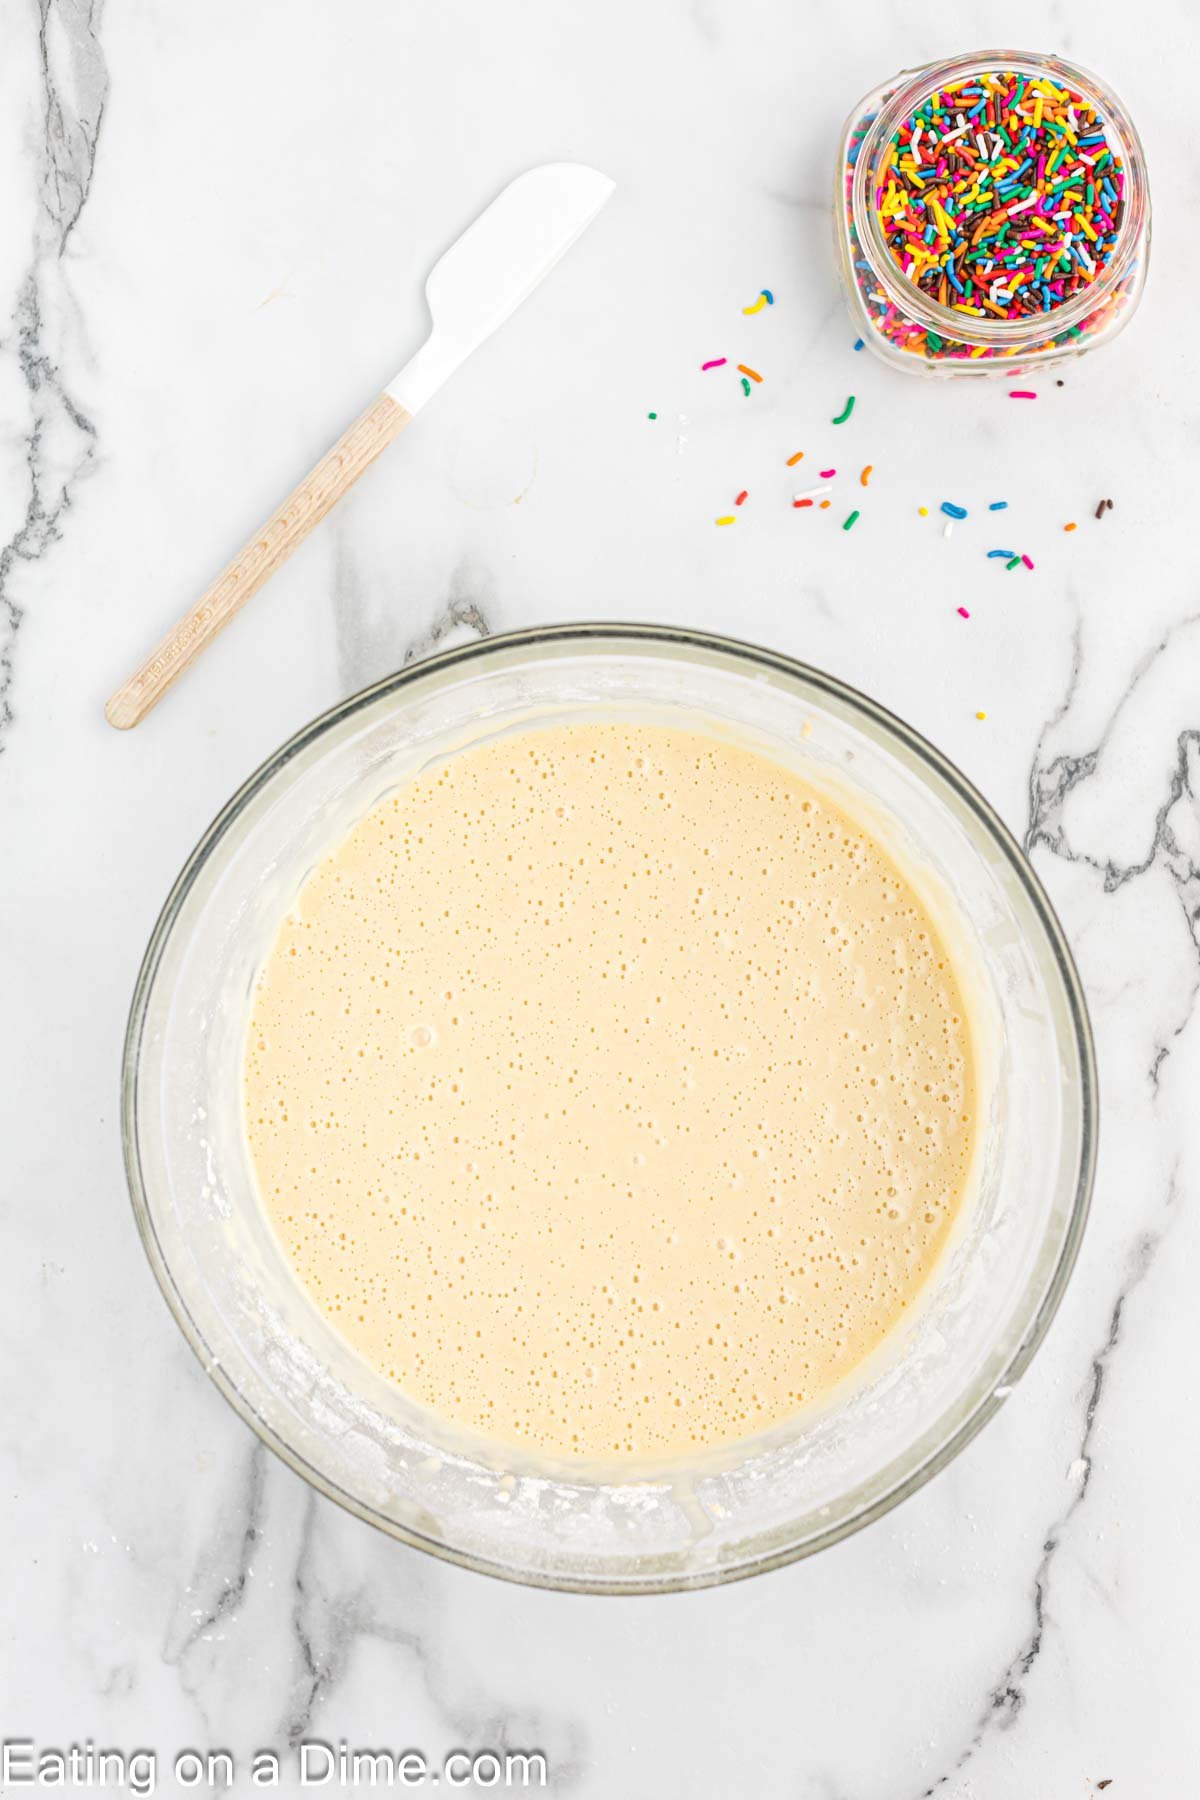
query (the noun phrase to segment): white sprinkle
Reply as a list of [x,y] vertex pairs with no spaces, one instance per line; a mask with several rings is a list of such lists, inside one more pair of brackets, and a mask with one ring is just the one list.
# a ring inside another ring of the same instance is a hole
[[[965,124],[960,122],[956,129],[943,135],[940,142],[944,145],[964,136],[968,128]],[[961,113],[959,117],[961,122]]]
[[1015,202],[1006,208],[1007,215],[1011,216],[1029,209],[1035,205],[1037,198],[1037,194],[1033,194],[1021,201]]
[[984,138],[982,132],[975,133],[975,140],[980,157],[986,160],[988,153]]
[[952,534],[954,524],[954,520],[947,520],[944,526],[942,535],[945,539],[949,539]]
[[829,492],[829,484],[825,483],[806,490],[799,491],[793,495],[793,500],[797,501],[808,498],[815,499],[823,496]]
[[919,142],[924,130],[924,126],[918,126],[912,135],[910,142],[910,148],[913,159],[915,165],[919,166],[921,162],[919,147]]

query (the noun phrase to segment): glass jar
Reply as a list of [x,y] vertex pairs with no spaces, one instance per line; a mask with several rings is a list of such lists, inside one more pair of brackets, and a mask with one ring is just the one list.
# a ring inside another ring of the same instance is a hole
[[[1120,99],[1095,76],[1055,56],[992,51],[949,59],[904,72],[865,96],[846,122],[836,175],[835,232],[839,269],[861,340],[894,366],[935,376],[1011,374],[1022,368],[1055,364],[1112,339],[1133,314],[1144,286],[1150,239],[1150,204],[1144,157],[1138,134]],[[958,253],[943,266],[924,261],[926,240],[938,248],[955,241],[966,255],[974,237],[1000,218],[998,247],[1026,261],[1021,297],[1001,286],[1014,270],[984,257],[991,295],[972,284],[981,264],[965,269]],[[1094,179],[1056,194],[1054,151],[1021,174],[1009,152],[1037,146],[1050,130],[1064,144],[1059,157],[1085,160]],[[929,172],[940,182],[961,182],[950,217],[929,204],[935,219],[919,234],[895,224],[897,218],[924,219]],[[903,172],[896,168],[901,129],[931,100],[936,124],[916,130],[918,161],[907,155]],[[1080,143],[1068,124],[1080,99],[1096,111],[1098,127]],[[1099,242],[1087,214],[1112,223],[1106,262],[1090,255]],[[1042,126],[1038,95],[1068,115],[1062,126]],[[1002,71],[1018,78],[1008,92],[976,85]],[[1012,106],[1023,107],[1019,139],[1011,143]],[[988,128],[989,90],[1000,103]],[[998,163],[1006,173],[996,182],[990,165]],[[1031,99],[1038,128],[1027,118]],[[940,131],[953,113],[951,132]],[[924,159],[919,141],[927,128]]]

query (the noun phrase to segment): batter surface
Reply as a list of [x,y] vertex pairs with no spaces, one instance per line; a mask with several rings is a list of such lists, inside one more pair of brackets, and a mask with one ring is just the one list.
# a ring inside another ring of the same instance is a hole
[[906,876],[863,826],[783,766],[713,738],[668,727],[585,724],[526,732],[461,754],[387,798],[313,874],[281,929],[255,992],[245,1057],[245,1125],[263,1200],[303,1285],[360,1354],[435,1413],[491,1436],[571,1458],[682,1455],[759,1430],[825,1393],[878,1345],[912,1304],[940,1251],[964,1190],[974,1139],[973,1055],[964,1004],[946,948]]

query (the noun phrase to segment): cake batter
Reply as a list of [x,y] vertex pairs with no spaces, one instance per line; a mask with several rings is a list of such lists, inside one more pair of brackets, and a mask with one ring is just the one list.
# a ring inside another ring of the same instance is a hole
[[354,1348],[415,1400],[457,1424],[555,1456],[612,1459],[685,1455],[759,1431],[825,1394],[876,1348],[915,1300],[942,1248],[964,1191],[975,1138],[973,1047],[951,958],[912,884],[867,829],[792,770],[712,737],[669,727],[584,723],[507,737],[445,761],[378,805],[310,877],[260,973],[247,1040],[244,1091],[248,1140],[264,1203],[302,1284]]

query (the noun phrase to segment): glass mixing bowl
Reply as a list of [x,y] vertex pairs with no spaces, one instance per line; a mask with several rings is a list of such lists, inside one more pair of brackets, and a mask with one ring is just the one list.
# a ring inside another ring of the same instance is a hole
[[[598,1593],[641,1593],[697,1587],[764,1571],[837,1541],[913,1492],[972,1438],[1024,1371],[1059,1302],[1081,1239],[1093,1175],[1096,1137],[1096,1071],[1083,995],[1063,934],[1036,877],[1003,825],[961,774],[910,728],[840,682],[780,655],[727,640],[667,628],[593,625],[525,631],[455,649],[403,670],[334,708],[285,744],[233,797],[191,855],[156,925],[136,986],[123,1061],[123,1135],[133,1206],[152,1267],[180,1327],[220,1390],[268,1446],[321,1491],[399,1539],[471,1568],[531,1584]],[[313,866],[384,793],[445,754],[509,730],[599,716],[699,726],[771,755],[846,795],[921,876],[959,946],[983,1049],[981,1153],[958,1231],[909,1320],[834,1401],[723,1452],[661,1469],[555,1467],[447,1429],[360,1361],[311,1302],[293,1275],[255,1194],[240,1111],[242,1041],[253,980],[281,919]]]

